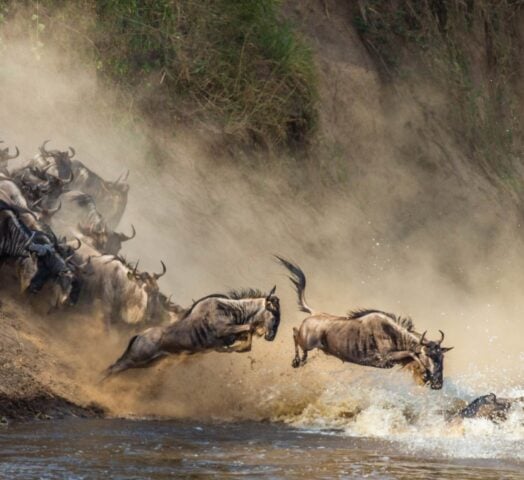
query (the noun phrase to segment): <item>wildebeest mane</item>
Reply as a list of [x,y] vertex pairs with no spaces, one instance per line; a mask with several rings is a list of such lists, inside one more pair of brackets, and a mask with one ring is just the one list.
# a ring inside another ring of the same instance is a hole
[[193,304],[186,310],[181,318],[186,318],[193,310],[198,304],[205,300],[212,298],[226,299],[235,300],[239,300],[247,298],[264,298],[268,295],[257,289],[248,288],[248,289],[231,290],[226,294],[211,294],[203,297],[193,302]]
[[349,320],[355,319],[359,319],[369,314],[375,313],[385,315],[396,323],[400,326],[404,328],[409,332],[414,332],[414,325],[412,319],[409,317],[404,317],[398,316],[392,313],[385,312],[380,310],[372,309],[358,309],[356,310],[352,310],[348,312],[346,318]]
[[198,304],[205,300],[212,298],[217,298],[228,299],[230,298],[226,295],[222,294],[212,294],[205,296],[195,301],[193,301],[192,306],[187,309],[186,309],[181,318],[182,319],[187,317],[193,310]]
[[230,299],[239,300],[249,298],[266,298],[268,293],[264,293],[258,289],[248,288],[246,289],[230,290],[227,295]]

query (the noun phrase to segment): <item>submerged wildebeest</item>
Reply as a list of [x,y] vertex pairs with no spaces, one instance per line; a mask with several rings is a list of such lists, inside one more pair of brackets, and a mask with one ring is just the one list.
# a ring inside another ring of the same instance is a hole
[[276,286],[267,295],[255,290],[231,292],[227,295],[217,294],[206,296],[197,301],[175,322],[167,326],[150,328],[133,337],[123,355],[106,370],[106,377],[129,369],[148,367],[166,356],[185,353],[190,354],[215,350],[222,352],[248,352],[251,348],[253,334],[263,336],[268,341],[274,341],[280,322],[280,307],[278,297],[274,295]]
[[124,213],[127,203],[129,189],[129,185],[127,179],[129,172],[121,174],[116,181],[106,181],[85,166],[82,162],[75,160],[72,164],[74,179],[71,185],[71,189],[79,190],[91,196],[96,203],[98,211],[102,214],[110,229],[116,229]]
[[[347,316],[338,316],[314,311],[307,304],[305,299],[306,277],[299,267],[282,258],[276,257],[291,273],[290,279],[296,288],[300,310],[311,315],[302,322],[301,327],[292,329],[295,346],[295,356],[292,363],[293,368],[305,365],[309,351],[317,348],[346,362],[379,368],[391,368],[396,365],[411,367],[415,377],[421,384],[429,384],[432,389],[441,389],[443,384],[443,369],[444,353],[450,350],[441,346],[444,336],[442,332],[440,341],[435,342],[425,340],[426,331],[422,335],[415,332],[411,319],[403,318],[377,310],[363,310],[350,312]],[[298,350],[302,349],[302,358]]]
[[516,398],[499,398],[493,393],[479,397],[471,402],[456,415],[460,418],[483,418],[488,419],[494,422],[499,422],[507,420],[508,413],[512,406],[519,403],[524,407],[524,397]]

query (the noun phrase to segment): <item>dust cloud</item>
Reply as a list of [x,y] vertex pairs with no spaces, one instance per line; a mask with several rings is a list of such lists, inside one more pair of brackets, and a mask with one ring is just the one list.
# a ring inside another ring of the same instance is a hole
[[[133,371],[102,385],[97,383],[101,371],[121,354],[130,336],[104,330],[95,312],[87,316],[69,312],[38,320],[49,349],[64,366],[53,367],[73,384],[80,397],[100,402],[116,415],[152,415],[225,419],[276,419],[296,423],[322,420],[330,425],[327,409],[334,402],[338,411],[378,386],[401,388],[426,406],[438,394],[413,386],[407,372],[367,370],[315,353],[307,367],[296,371],[290,365],[293,354],[291,331],[304,318],[295,307],[296,299],[284,272],[272,259],[274,252],[294,260],[305,270],[308,279],[307,298],[315,309],[341,314],[356,307],[372,307],[413,317],[417,331],[428,330],[429,338],[438,338],[438,328],[446,333],[445,345],[456,348],[446,356],[444,397],[469,396],[495,391],[506,392],[522,384],[524,304],[520,293],[524,271],[519,213],[503,202],[493,186],[479,179],[457,152],[455,177],[448,164],[438,171],[410,160],[418,141],[416,133],[402,128],[416,107],[402,107],[397,96],[374,114],[373,130],[353,151],[343,155],[342,163],[351,161],[347,181],[341,187],[322,181],[322,165],[331,161],[325,149],[317,148],[319,157],[295,161],[258,157],[247,166],[228,149],[215,149],[206,129],[197,124],[187,127],[152,128],[144,122],[130,121],[129,106],[118,103],[116,93],[100,83],[92,66],[67,68],[61,51],[47,44],[37,58],[32,44],[15,39],[4,43],[0,61],[1,137],[8,145],[18,145],[24,160],[32,157],[43,140],[51,139],[50,148],[74,147],[80,160],[107,179],[116,178],[126,168],[131,169],[129,206],[119,228],[127,232],[134,223],[138,237],[124,246],[124,255],[149,271],[159,271],[161,259],[169,268],[161,289],[183,306],[204,295],[237,287],[256,287],[269,290],[276,283],[283,310],[281,329],[273,344],[257,339],[251,354],[211,354],[171,359],[149,370]],[[410,144],[407,153],[396,148],[402,142]],[[358,108],[350,121],[359,123]],[[341,106],[352,101],[340,97]],[[310,413],[318,407],[323,414]]]

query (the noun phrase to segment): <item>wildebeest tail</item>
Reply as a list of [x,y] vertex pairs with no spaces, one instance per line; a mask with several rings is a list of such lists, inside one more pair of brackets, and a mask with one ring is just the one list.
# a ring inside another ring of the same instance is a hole
[[299,309],[304,312],[312,314],[313,310],[308,306],[305,298],[306,278],[304,272],[296,265],[276,255],[275,256],[282,265],[288,269],[292,274],[289,278],[293,284],[296,290],[298,297],[298,301]]

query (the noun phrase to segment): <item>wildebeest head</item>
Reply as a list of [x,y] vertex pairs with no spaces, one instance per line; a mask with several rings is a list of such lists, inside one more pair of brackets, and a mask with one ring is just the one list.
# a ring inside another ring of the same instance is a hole
[[[20,152],[19,151],[18,147],[15,147],[16,151],[16,153],[12,155],[9,152],[9,147],[5,147],[7,148],[0,148],[0,162],[6,162],[11,159],[14,159],[18,157]],[[0,143],[5,143],[2,141],[0,141]]]
[[443,384],[444,353],[452,349],[454,347],[442,347],[441,345],[444,339],[444,334],[440,329],[441,339],[437,342],[425,340],[426,331],[422,334],[419,343],[413,351],[413,357],[415,361],[413,365],[413,371],[416,378],[424,385],[429,385],[431,389],[437,390],[442,388]]
[[263,328],[265,333],[264,337],[266,341],[273,341],[276,336],[280,322],[280,309],[279,298],[275,295],[276,287],[275,285],[265,299],[265,307],[261,316]]
[[71,159],[75,156],[75,150],[71,147],[69,147],[69,151],[49,150],[46,149],[46,145],[50,140],[46,140],[39,148],[40,154],[42,158],[47,159],[52,158],[52,160],[42,171],[48,179],[54,177],[60,180],[64,183],[68,183],[72,182],[74,176],[73,175]]
[[118,254],[122,247],[122,243],[129,240],[133,239],[136,235],[136,230],[132,224],[132,234],[129,236],[123,233],[115,232],[108,232],[107,236],[107,240],[104,247],[101,249],[107,254],[114,255]]
[[144,286],[146,292],[150,295],[154,295],[158,294],[160,290],[159,288],[158,281],[167,271],[167,269],[163,261],[161,261],[162,268],[162,272],[160,273],[138,272],[138,266],[139,262],[137,262],[133,270],[127,273],[129,278],[133,278],[140,284]]

